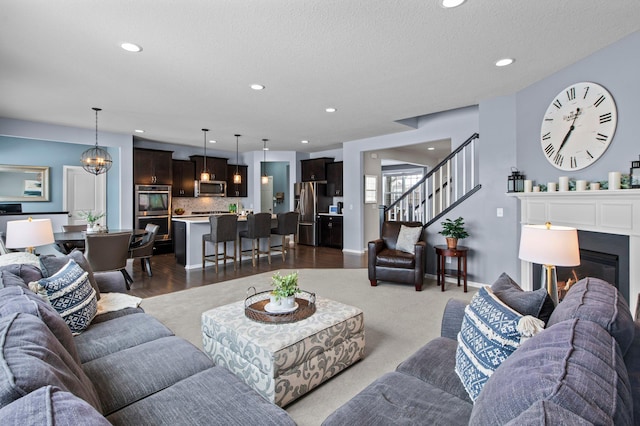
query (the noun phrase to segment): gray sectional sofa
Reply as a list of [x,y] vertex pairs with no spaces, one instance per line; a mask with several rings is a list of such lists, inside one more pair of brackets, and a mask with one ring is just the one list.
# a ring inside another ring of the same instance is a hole
[[[495,369],[473,403],[455,370],[457,339],[465,313],[465,303],[451,299],[444,313],[440,337],[428,343],[397,367],[395,371],[383,375],[324,420],[323,426],[344,425],[472,425],[625,425],[640,424],[640,321],[634,322],[625,301],[614,287],[601,280],[591,278],[582,280],[573,286],[564,299],[551,313],[545,329],[523,343]],[[513,297],[509,302],[517,305]]]
[[[295,424],[285,411],[267,401],[225,369],[214,365],[206,355],[187,341],[177,337],[165,326],[139,308],[128,308],[96,316],[87,329],[74,337],[64,321],[51,306],[28,288],[28,283],[39,279],[68,259],[43,260],[41,268],[26,263],[0,266],[0,424],[5,425],[96,425],[105,424],[128,425],[245,425],[249,424],[272,425],[291,425]],[[99,290],[124,288],[121,273],[94,274],[94,281]]]

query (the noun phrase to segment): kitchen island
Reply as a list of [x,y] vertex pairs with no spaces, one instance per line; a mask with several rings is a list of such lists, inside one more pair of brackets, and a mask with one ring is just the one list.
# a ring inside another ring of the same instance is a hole
[[[177,263],[184,266],[187,269],[198,269],[202,268],[202,236],[206,234],[210,233],[209,216],[173,216],[172,232],[173,232],[174,251]],[[247,217],[244,215],[238,215],[238,233],[243,230],[247,230]],[[243,238],[241,250],[251,250],[251,241]],[[281,236],[272,236],[269,243],[276,245],[280,244]],[[272,228],[277,227],[277,216],[272,214]],[[233,252],[233,244],[227,244],[227,253],[232,256]],[[213,248],[211,244],[207,245],[207,254],[213,253]],[[261,241],[261,249],[266,250],[266,242],[263,238]],[[241,257],[237,260],[250,260],[250,254]],[[219,252],[221,253],[223,249],[223,243],[219,243]],[[209,265],[213,266],[213,262]]]

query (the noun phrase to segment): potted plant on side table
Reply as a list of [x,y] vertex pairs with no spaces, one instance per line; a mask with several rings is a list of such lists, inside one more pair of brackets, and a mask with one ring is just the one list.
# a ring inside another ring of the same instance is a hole
[[277,272],[272,276],[272,284],[274,288],[271,293],[271,302],[272,306],[280,306],[281,309],[292,309],[295,305],[295,294],[300,291],[298,287],[298,271],[284,276]]
[[439,233],[446,237],[447,245],[448,249],[455,249],[457,246],[457,240],[462,239],[469,237],[468,233],[464,227],[465,223],[463,217],[459,217],[454,220],[449,219],[449,218],[442,222],[443,229]]

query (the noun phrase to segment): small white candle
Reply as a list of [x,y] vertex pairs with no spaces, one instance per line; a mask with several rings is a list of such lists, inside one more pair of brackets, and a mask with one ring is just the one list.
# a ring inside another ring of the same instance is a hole
[[587,188],[587,181],[585,180],[577,180],[576,183],[576,191],[585,191]]
[[598,182],[591,182],[590,185],[590,189],[593,190],[600,190],[600,183]]
[[548,182],[547,188],[548,192],[555,192],[557,189],[557,183],[555,182]]
[[524,183],[524,192],[532,192],[533,184],[532,180],[525,180]]
[[619,172],[609,172],[608,177],[608,188],[609,190],[613,190],[620,189],[621,183],[621,173]]
[[537,186],[533,186],[533,192],[540,192],[540,186],[536,185]]
[[567,176],[562,176],[560,177],[559,178],[559,191],[568,191],[569,189],[569,177]]

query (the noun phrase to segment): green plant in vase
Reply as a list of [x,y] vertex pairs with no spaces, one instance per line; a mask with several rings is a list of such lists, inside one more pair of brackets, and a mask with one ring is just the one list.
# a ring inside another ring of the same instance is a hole
[[105,216],[105,213],[94,213],[90,211],[82,211],[77,215],[81,218],[87,221],[88,225],[87,226],[87,231],[90,232],[94,232],[95,230],[96,222],[101,218]]
[[439,233],[446,237],[447,243],[448,248],[453,249],[457,248],[457,240],[462,239],[469,237],[469,235],[464,226],[465,225],[463,217],[459,217],[455,220],[447,219],[440,224],[444,227]]
[[272,284],[274,288],[271,293],[272,297],[272,303],[279,304],[284,308],[290,308],[294,306],[295,302],[295,294],[300,291],[298,287],[298,271],[287,275],[282,275],[277,271],[272,277]]

